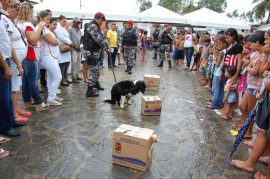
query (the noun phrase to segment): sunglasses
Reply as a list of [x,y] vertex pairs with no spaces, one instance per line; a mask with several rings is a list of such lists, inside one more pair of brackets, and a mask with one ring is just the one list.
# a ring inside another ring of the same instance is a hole
[[20,3],[14,3],[16,4],[13,4],[9,7],[13,8],[18,9],[20,8]]

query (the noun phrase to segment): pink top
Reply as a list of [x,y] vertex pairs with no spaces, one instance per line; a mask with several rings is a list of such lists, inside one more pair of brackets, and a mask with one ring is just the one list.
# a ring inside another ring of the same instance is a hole
[[[254,89],[259,90],[262,84],[263,77],[259,75],[255,76],[250,73],[248,73],[247,80],[247,88],[251,88]],[[255,52],[255,55],[253,61],[252,59],[253,63],[252,69],[253,67],[254,69],[257,63],[258,62],[263,60],[264,56],[264,54],[260,54],[259,52]]]
[[235,91],[236,90],[238,86],[238,82],[234,82],[234,84],[231,79],[228,79],[224,87],[224,91],[227,92],[230,88],[231,91]]

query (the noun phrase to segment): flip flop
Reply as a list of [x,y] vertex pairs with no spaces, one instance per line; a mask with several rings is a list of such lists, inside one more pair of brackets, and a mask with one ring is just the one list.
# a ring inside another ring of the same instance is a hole
[[17,110],[18,114],[19,115],[25,117],[32,115],[32,112],[21,109],[19,109]]
[[252,136],[244,136],[244,139],[252,139]]
[[210,105],[205,106],[209,109],[213,109],[211,110],[215,109]]
[[212,100],[213,99],[207,98],[206,101],[211,102]]
[[[263,165],[268,166],[269,158],[270,157],[263,157],[261,156],[258,161],[263,164]],[[268,160],[267,161],[267,159],[268,159]]]
[[8,151],[1,149],[0,150],[0,158],[3,158],[9,155],[9,151]]
[[255,179],[261,179],[263,177],[268,177],[261,174],[262,173],[257,172],[254,176]]
[[0,143],[5,143],[9,141],[10,141],[10,139],[6,137],[0,137]]
[[248,173],[255,173],[255,171],[251,171],[243,168],[239,166],[235,160],[229,160],[229,165],[241,171]]
[[254,143],[250,140],[246,140],[245,142],[244,140],[244,144],[249,147],[252,148],[254,147]]
[[222,112],[216,111],[216,114],[221,116],[222,115],[224,114],[220,113]]

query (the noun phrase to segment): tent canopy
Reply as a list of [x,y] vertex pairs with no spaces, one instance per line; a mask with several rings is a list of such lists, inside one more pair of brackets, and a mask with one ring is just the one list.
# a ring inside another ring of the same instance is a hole
[[155,5],[151,8],[146,10],[138,14],[141,17],[139,17],[140,22],[148,22],[163,23],[167,23],[184,24],[188,24],[189,22],[186,18],[174,12],[159,5]]
[[249,30],[250,28],[250,26],[243,22],[235,19],[230,18],[223,14],[221,14],[206,8],[202,8],[198,10],[187,14],[183,16],[185,18],[189,20],[191,25],[194,26],[201,26],[219,28],[223,28],[221,29],[230,28],[234,28],[238,29]]

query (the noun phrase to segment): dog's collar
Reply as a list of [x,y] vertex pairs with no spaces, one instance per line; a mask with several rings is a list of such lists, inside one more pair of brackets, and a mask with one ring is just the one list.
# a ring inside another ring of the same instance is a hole
[[133,82],[134,84],[135,86],[136,84],[136,83],[139,81],[137,80]]

